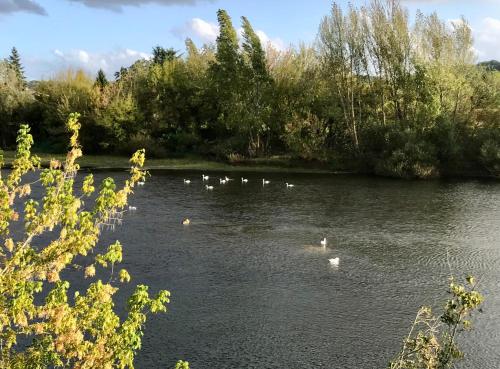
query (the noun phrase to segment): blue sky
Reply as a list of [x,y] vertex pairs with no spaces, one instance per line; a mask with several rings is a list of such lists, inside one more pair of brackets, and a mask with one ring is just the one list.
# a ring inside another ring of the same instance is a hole
[[[61,69],[69,67],[85,69],[91,73],[102,67],[109,76],[122,65],[127,66],[137,59],[148,56],[153,46],[173,47],[182,51],[185,37],[192,37],[198,45],[211,41],[217,36],[216,11],[220,8],[226,9],[232,17],[235,26],[239,27],[239,17],[246,15],[263,40],[270,42],[278,48],[285,48],[289,45],[314,41],[321,18],[329,12],[331,1],[327,0],[175,0],[0,0],[0,57],[7,57],[12,46],[16,46],[20,52],[29,79],[49,78]],[[500,59],[500,0],[408,0],[403,2],[413,15],[420,8],[425,14],[436,10],[442,19],[453,20],[463,15],[470,21],[476,41],[475,45],[479,60]],[[362,5],[366,1],[352,0],[355,5]],[[340,4],[346,5],[348,0],[338,0]]]

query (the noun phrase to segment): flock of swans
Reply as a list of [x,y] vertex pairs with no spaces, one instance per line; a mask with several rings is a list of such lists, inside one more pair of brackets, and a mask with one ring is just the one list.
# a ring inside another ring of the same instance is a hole
[[[340,260],[338,256],[334,258],[329,258],[328,260],[330,265],[335,266],[339,266]],[[223,178],[219,178],[219,184],[224,185],[235,179],[233,179],[226,176]],[[326,238],[323,238],[320,242],[320,247],[326,250],[328,242]],[[188,226],[191,222],[189,218],[184,218],[180,224]],[[210,181],[210,176],[202,174],[202,182],[204,183]],[[210,191],[214,189],[214,185],[205,184],[205,190]],[[264,178],[262,180],[262,185],[263,187],[271,183],[271,181]],[[287,182],[285,182],[286,188],[292,188],[296,185]],[[241,177],[241,183],[245,184],[250,181],[246,178]],[[191,184],[191,179],[183,179],[184,184],[187,185]],[[128,206],[129,211],[134,211],[138,209],[134,206]],[[145,182],[138,182],[138,186],[143,186]]]
[[[203,174],[202,175],[202,181],[205,185],[205,189],[208,191],[214,190],[215,187],[213,185],[207,184],[204,182],[208,182],[210,180],[210,176]],[[219,183],[220,185],[224,185],[235,179],[233,179],[226,176],[222,178],[219,178]],[[265,186],[271,183],[271,181],[264,178],[262,180],[262,185]],[[241,177],[241,182],[242,184],[246,184],[250,181],[249,180],[248,178]],[[191,179],[183,179],[184,184],[188,185],[192,183]],[[285,183],[286,188],[291,188],[295,187],[295,185],[290,183]]]

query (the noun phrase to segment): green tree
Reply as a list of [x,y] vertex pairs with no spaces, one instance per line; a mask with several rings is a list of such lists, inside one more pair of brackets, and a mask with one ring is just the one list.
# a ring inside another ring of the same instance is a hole
[[109,83],[103,70],[101,69],[99,69],[97,73],[95,81],[95,85],[102,90],[103,89],[109,84]]
[[161,65],[166,61],[172,61],[178,58],[178,51],[172,48],[166,49],[160,46],[155,46],[152,51],[153,52],[153,56],[152,63],[157,64]]
[[19,80],[24,85],[26,85],[26,79],[24,73],[24,68],[21,63],[21,59],[18,51],[15,46],[14,48],[13,46],[10,56],[6,59],[10,67],[14,70],[16,75]]
[[0,61],[0,145],[5,148],[9,147],[15,143],[15,133],[18,127],[20,121],[28,110],[32,107],[34,100],[33,94],[31,90],[25,88],[24,84],[18,77],[14,69],[10,67],[8,63],[4,61]]
[[220,155],[226,156],[235,150],[240,152],[245,150],[247,139],[236,134],[240,121],[239,113],[243,102],[241,94],[242,77],[241,72],[241,67],[242,63],[239,51],[239,47],[237,33],[233,26],[231,19],[225,10],[219,9],[217,15],[220,32],[216,41],[216,47],[215,60],[211,63],[210,70],[211,89],[209,95],[213,108],[215,121],[211,123],[215,136],[223,138],[215,151]]
[[[246,17],[242,17],[243,38],[243,42],[242,46],[243,50],[243,63],[242,68],[244,101],[242,105],[243,111],[239,114],[242,118],[241,130],[248,136],[248,153],[252,155],[262,154],[263,149],[267,147],[269,143],[271,105],[272,93],[272,80],[268,71],[265,51],[263,49],[259,38]],[[263,139],[267,136],[267,140]]]

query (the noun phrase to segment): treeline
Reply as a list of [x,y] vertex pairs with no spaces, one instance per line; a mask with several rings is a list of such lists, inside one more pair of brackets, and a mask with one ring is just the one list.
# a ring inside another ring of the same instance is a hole
[[155,47],[152,60],[140,60],[116,73],[114,81],[108,81],[103,72],[92,78],[81,71],[66,71],[51,79],[26,84],[18,57],[13,55],[0,66],[0,130],[2,147],[13,146],[18,123],[29,122],[40,146],[39,150],[64,151],[67,140],[64,124],[69,112],[81,112],[81,141],[87,153],[128,153],[145,146],[149,155],[158,157],[194,153],[234,161],[244,158],[282,155],[327,163],[337,168],[352,169],[399,177],[426,177],[461,174],[500,174],[500,73],[489,67],[475,64],[471,30],[465,18],[449,25],[435,14],[425,15],[418,13],[412,24],[406,9],[396,0],[373,0],[368,6],[358,8],[351,6],[345,10],[335,3],[320,24],[316,43],[280,51],[263,44],[247,19],[242,17],[242,37],[240,41],[228,13],[221,9],[217,14],[220,32],[215,44],[199,48],[188,38],[185,52]]

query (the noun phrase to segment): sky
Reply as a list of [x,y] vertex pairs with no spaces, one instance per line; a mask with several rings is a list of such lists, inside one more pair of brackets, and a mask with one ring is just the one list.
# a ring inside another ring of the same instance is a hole
[[[310,43],[315,40],[319,24],[323,16],[327,15],[333,2],[329,0],[0,0],[0,58],[7,58],[13,45],[18,49],[28,79],[46,79],[67,68],[82,68],[93,75],[101,67],[109,77],[122,66],[129,66],[137,59],[150,57],[151,49],[155,46],[171,47],[183,53],[185,37],[191,37],[197,45],[214,41],[217,35],[216,11],[221,8],[227,10],[236,28],[240,28],[240,16],[246,16],[264,43],[270,43],[279,50],[302,42]],[[425,13],[436,11],[441,18],[451,22],[463,15],[471,23],[478,61],[494,59],[500,60],[500,0],[401,0],[413,15],[418,8]],[[366,0],[350,0],[355,5],[364,5]],[[346,7],[349,0],[336,0],[340,4]]]

